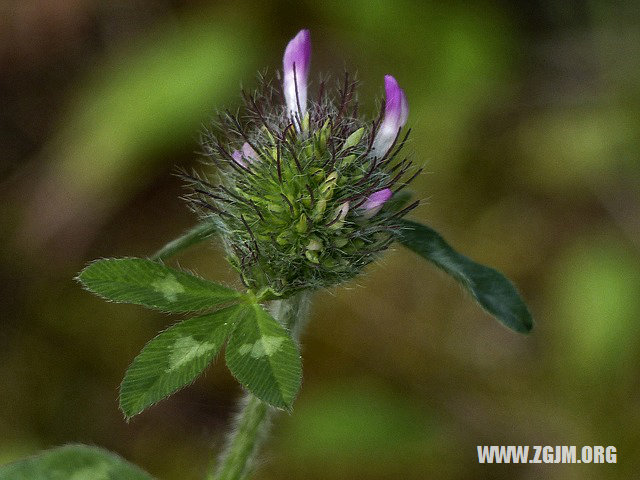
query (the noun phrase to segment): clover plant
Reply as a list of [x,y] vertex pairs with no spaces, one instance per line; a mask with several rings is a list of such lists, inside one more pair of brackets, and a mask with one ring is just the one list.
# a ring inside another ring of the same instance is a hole
[[[208,478],[217,480],[248,479],[261,443],[266,439],[272,418],[278,410],[292,411],[303,379],[299,340],[308,317],[313,292],[344,283],[362,273],[364,267],[379,258],[392,243],[398,242],[455,278],[485,310],[509,328],[525,334],[532,328],[532,317],[511,282],[495,270],[476,263],[452,249],[435,230],[405,217],[419,204],[405,188],[422,170],[406,153],[408,105],[405,93],[391,74],[384,77],[385,99],[380,116],[368,120],[359,113],[355,82],[347,73],[334,90],[321,81],[314,96],[309,89],[311,46],[309,30],[301,30],[285,48],[282,74],[274,81],[262,77],[256,92],[242,92],[243,108],[236,114],[222,110],[202,134],[202,151],[206,166],[199,171],[180,173],[190,190],[185,199],[200,220],[196,226],[149,258],[100,259],[89,264],[77,277],[83,287],[108,301],[136,304],[163,312],[189,314],[150,341],[128,367],[120,388],[119,405],[127,420],[193,382],[224,349],[224,362],[246,392],[226,445]],[[148,475],[109,453],[92,447],[67,446],[0,469],[0,478],[148,479]],[[195,243],[210,240],[222,243],[230,267],[236,271],[244,288],[237,290],[163,263],[170,257]]]

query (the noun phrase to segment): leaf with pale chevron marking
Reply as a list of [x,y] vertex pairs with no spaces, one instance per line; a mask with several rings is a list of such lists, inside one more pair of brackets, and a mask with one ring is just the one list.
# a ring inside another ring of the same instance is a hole
[[76,277],[86,289],[107,300],[120,303],[132,303],[167,312],[192,312],[207,309],[242,298],[243,294],[227,287],[203,279],[184,271],[178,270],[150,260],[138,258],[123,258],[119,259],[101,259],[90,264]]
[[126,373],[120,389],[120,408],[128,419],[194,381],[213,360],[220,350],[228,335],[238,320],[240,313],[244,311],[242,306],[235,305],[210,314],[187,319],[169,328],[150,341],[132,363]]
[[302,370],[300,355],[297,347],[287,331],[266,311],[259,304],[243,304],[239,319],[228,341],[225,356],[227,365],[232,373],[252,394],[275,407],[286,409],[290,409],[301,385]]

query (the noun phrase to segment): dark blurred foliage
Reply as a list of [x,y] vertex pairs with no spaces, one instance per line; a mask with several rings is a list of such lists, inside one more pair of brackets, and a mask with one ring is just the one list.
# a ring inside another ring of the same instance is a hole
[[[129,306],[107,304],[81,290],[71,277],[89,260],[100,257],[147,255],[196,221],[179,197],[183,192],[175,168],[197,166],[198,128],[220,108],[239,106],[239,86],[254,87],[257,70],[278,68],[285,43],[303,26],[312,29],[313,74],[356,70],[361,81],[360,100],[371,113],[382,98],[382,75],[392,73],[408,93],[413,133],[409,148],[429,171],[413,184],[418,197],[426,201],[412,216],[440,230],[458,250],[501,270],[516,282],[538,321],[528,338],[509,332],[480,311],[452,281],[398,246],[355,282],[317,295],[312,322],[304,340],[305,382],[293,414],[280,416],[257,479],[374,479],[530,479],[633,478],[640,465],[640,162],[640,5],[636,2],[409,2],[405,1],[299,2],[217,2],[174,0],[4,0],[0,6],[0,311],[0,463],[56,445],[78,442],[105,446],[164,479],[199,479],[219,448],[240,390],[220,362],[190,387],[126,424],[117,409],[117,387],[126,367],[148,339],[177,319]],[[537,445],[615,445],[619,449],[618,465],[477,465],[476,444]],[[212,279],[237,283],[214,243],[184,253],[175,261]]]

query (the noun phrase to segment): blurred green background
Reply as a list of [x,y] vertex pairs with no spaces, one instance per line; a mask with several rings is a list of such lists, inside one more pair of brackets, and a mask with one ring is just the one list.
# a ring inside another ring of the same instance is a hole
[[[254,87],[258,70],[279,68],[284,45],[301,28],[311,28],[313,45],[312,79],[325,72],[338,77],[345,66],[359,75],[361,104],[371,114],[383,96],[382,75],[391,72],[405,89],[410,103],[411,150],[428,171],[414,182],[414,191],[425,202],[411,216],[438,229],[457,249],[506,273],[519,287],[538,322],[528,338],[507,331],[477,308],[453,281],[398,246],[351,284],[318,294],[304,345],[305,383],[292,415],[280,415],[256,479],[630,479],[640,470],[640,235],[640,4],[632,1],[435,2],[377,1],[332,2],[141,0],[4,0],[0,5],[0,240],[0,464],[61,443],[79,442],[109,447],[163,480],[200,479],[219,449],[241,391],[220,362],[188,388],[126,424],[117,409],[117,389],[127,365],[153,335],[177,319],[132,306],[108,304],[81,290],[72,278],[91,258],[148,255],[196,221],[179,197],[184,192],[175,168],[197,166],[198,128],[220,108],[240,105],[239,86]],[[534,445],[615,445],[618,449],[618,465],[477,465],[477,444]],[[210,278],[236,283],[217,246],[202,245],[178,257],[178,263]]]

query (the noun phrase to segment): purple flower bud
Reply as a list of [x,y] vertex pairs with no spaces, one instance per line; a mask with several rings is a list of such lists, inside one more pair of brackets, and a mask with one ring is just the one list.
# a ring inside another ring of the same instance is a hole
[[247,166],[246,162],[243,160],[243,156],[241,151],[239,150],[234,150],[231,155],[232,158],[235,163],[241,166],[246,168]]
[[251,162],[257,159],[257,154],[253,148],[248,144],[250,143],[245,142],[242,147],[242,153],[243,157],[244,157]]
[[393,193],[388,187],[384,189],[380,190],[373,193],[368,197],[362,206],[363,210],[364,210],[363,215],[366,218],[370,218],[376,214],[382,208],[383,204],[387,202],[391,197]]
[[385,110],[383,120],[377,132],[372,149],[371,155],[380,158],[384,156],[392,146],[397,136],[400,129],[405,125],[408,115],[408,106],[405,94],[394,77],[390,75],[385,75]]
[[250,163],[257,159],[257,155],[254,149],[246,142],[245,142],[240,150],[234,150],[231,155],[235,163],[245,168],[247,167],[247,161]]
[[300,114],[300,122],[305,115],[307,100],[307,79],[309,71],[311,54],[311,49],[310,34],[309,30],[303,29],[289,42],[285,50],[283,61],[283,90],[288,113],[294,118]]

